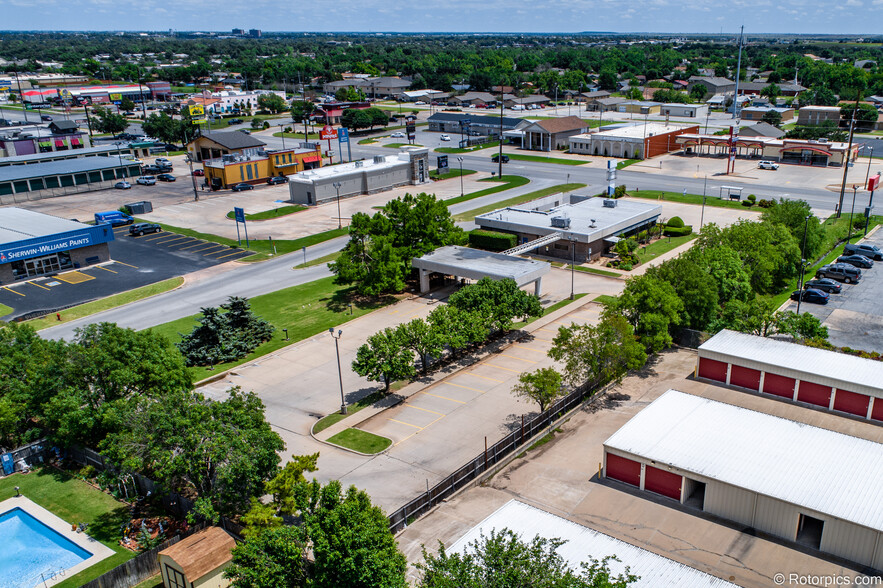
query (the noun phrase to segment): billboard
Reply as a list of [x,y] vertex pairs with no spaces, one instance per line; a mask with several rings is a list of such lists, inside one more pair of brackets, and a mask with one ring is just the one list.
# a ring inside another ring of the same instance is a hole
[[121,102],[122,100],[122,94],[120,93],[113,93],[108,95],[111,102]]
[[203,117],[205,116],[205,111],[203,106],[198,104],[190,105],[189,104],[188,109],[189,113],[192,118]]

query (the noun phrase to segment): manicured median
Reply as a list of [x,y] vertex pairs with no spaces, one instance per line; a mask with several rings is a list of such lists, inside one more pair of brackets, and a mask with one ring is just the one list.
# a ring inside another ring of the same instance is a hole
[[478,181],[496,183],[499,185],[493,187],[445,200],[444,203],[448,206],[480,197],[500,192],[528,184],[530,180],[522,176],[510,175],[497,176],[499,177],[486,178]]
[[[458,167],[447,172],[440,174],[435,170],[430,173],[430,178],[436,180],[443,180],[452,178],[456,178],[461,176],[460,170]],[[462,171],[462,176],[466,176],[478,173],[474,170],[464,169]]]
[[[699,205],[703,205],[703,195],[689,194],[685,195],[681,192],[635,189],[627,190],[628,197],[674,202]],[[710,195],[705,197],[705,205],[708,206],[749,210],[754,210],[762,212],[763,209],[757,206],[749,207],[742,206],[741,201],[725,199]]]
[[[252,214],[246,214],[244,218],[248,221],[253,221],[268,220],[278,218],[308,209],[308,207],[300,205],[290,205],[288,206],[284,206],[273,209]],[[235,215],[234,211],[230,211],[226,214],[228,219],[235,219]]]
[[328,442],[336,445],[366,454],[374,454],[379,453],[393,444],[390,439],[368,432],[353,428],[348,428],[328,439]]
[[585,187],[587,184],[579,183],[571,183],[567,184],[562,184],[538,190],[499,202],[491,204],[458,214],[453,217],[456,222],[461,222],[471,220],[475,217],[482,214],[510,206],[514,206],[543,197],[559,193],[570,192]]
[[511,160],[527,161],[541,163],[547,163],[564,165],[575,166],[591,163],[589,160],[577,160],[540,156],[528,155],[517,153],[509,153],[508,155]]

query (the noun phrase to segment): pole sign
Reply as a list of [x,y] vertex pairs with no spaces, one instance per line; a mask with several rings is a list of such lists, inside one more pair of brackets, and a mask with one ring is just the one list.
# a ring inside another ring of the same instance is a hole
[[867,191],[871,192],[875,191],[878,187],[880,183],[881,179],[881,174],[879,173],[875,176],[868,178]]
[[338,138],[338,131],[329,125],[324,125],[320,133],[320,140],[329,140]]
[[114,93],[109,95],[110,102],[111,101],[115,103],[120,102],[121,102],[122,98],[122,94],[120,93]]
[[416,140],[416,117],[412,116],[408,116],[406,119],[406,132],[409,142]]
[[240,207],[234,207],[234,209],[235,219],[237,223],[240,222],[245,223],[245,220],[244,209]]
[[188,109],[190,116],[194,118],[198,117],[202,117],[206,114],[203,106],[198,104],[193,105],[188,105]]
[[337,138],[340,143],[348,143],[349,141],[348,129],[344,127],[340,127],[337,131]]
[[437,168],[440,170],[444,169],[448,169],[448,157],[447,155],[437,156]]

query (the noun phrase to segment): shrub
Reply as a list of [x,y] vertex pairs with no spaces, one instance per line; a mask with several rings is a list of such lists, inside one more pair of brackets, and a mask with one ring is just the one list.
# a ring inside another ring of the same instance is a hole
[[865,226],[867,221],[864,216],[860,216],[853,219],[853,229],[863,230]]
[[762,199],[757,202],[757,203],[759,207],[764,208],[769,208],[775,205],[776,201],[773,199],[770,200]]
[[624,271],[630,271],[633,269],[633,265],[630,263],[621,263],[618,268]]
[[666,223],[666,226],[670,228],[680,228],[685,226],[684,221],[679,217],[675,216]]
[[751,201],[753,204],[756,200],[756,196],[753,194],[749,194],[747,198],[747,200]]
[[692,225],[687,225],[689,226],[677,227],[666,226],[664,230],[663,235],[671,237],[684,236],[688,235],[692,233]]
[[626,195],[626,185],[620,185],[615,187],[613,197],[616,198],[620,198]]
[[745,200],[741,201],[741,204],[746,207],[752,207],[754,204],[754,202],[749,200]]
[[265,130],[270,128],[270,124],[266,121],[264,121],[263,124],[262,128],[265,129]]
[[517,237],[513,234],[499,232],[479,229],[475,229],[469,233],[469,245],[472,247],[492,251],[503,251],[517,246]]

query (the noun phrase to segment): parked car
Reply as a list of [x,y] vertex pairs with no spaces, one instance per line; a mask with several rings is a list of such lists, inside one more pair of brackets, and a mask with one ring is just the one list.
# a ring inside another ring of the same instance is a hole
[[854,254],[862,255],[870,259],[877,261],[883,260],[883,252],[875,245],[863,243],[864,244],[855,244],[847,243],[844,248],[844,255],[856,255]]
[[204,172],[204,170],[200,169],[194,169],[192,173],[193,176],[202,177],[205,175]]
[[52,116],[43,114],[42,116],[41,114],[41,120],[44,121],[51,121],[53,120]]
[[163,173],[156,176],[156,177],[159,181],[168,182],[172,182],[176,181],[176,177],[168,173]]
[[758,164],[758,169],[772,170],[776,170],[779,168],[779,164],[775,162],[766,160],[761,160]]
[[393,138],[404,138],[406,137],[405,133],[398,131],[391,133],[390,137]]
[[152,185],[156,184],[156,177],[152,175],[147,175],[139,177],[135,182],[140,185]]
[[833,279],[823,278],[805,281],[804,286],[805,289],[814,289],[830,293],[840,293],[842,289],[842,285]]
[[253,190],[254,186],[250,184],[246,183],[237,183],[239,184],[235,184],[232,188],[232,191],[236,192],[248,190]]
[[819,278],[830,278],[847,283],[856,283],[860,281],[862,276],[861,270],[851,265],[842,263],[836,263],[823,266],[817,272],[816,276]]
[[853,254],[855,255],[843,255],[837,258],[836,263],[845,263],[854,266],[854,267],[868,269],[873,267],[874,261],[863,255]]
[[114,211],[100,212],[94,214],[94,220],[96,225],[106,223],[114,227],[133,224],[134,218],[122,212],[116,210]]
[[[501,157],[499,153],[494,155],[491,158],[494,163],[498,163]],[[502,163],[508,163],[510,159],[508,155],[504,154],[502,154]]]
[[172,162],[169,159],[165,158],[156,158],[154,164],[160,166],[172,166]]
[[440,140],[443,141],[450,141],[451,139],[449,135],[445,134],[444,134],[440,136]]
[[228,120],[228,125],[232,125],[241,124],[244,122],[242,119],[236,118],[232,118]]
[[146,174],[150,175],[153,174],[162,173],[159,167],[155,165],[149,165],[145,166],[142,166],[141,169],[142,174]]
[[271,185],[275,185],[280,184],[287,183],[289,182],[289,178],[285,176],[273,176],[268,179],[267,183]]
[[829,300],[830,296],[828,293],[814,289],[802,290],[804,291],[797,290],[792,292],[791,299],[794,300],[802,299],[803,302],[807,302],[821,304],[827,304]]
[[140,236],[146,234],[160,232],[162,231],[162,227],[158,224],[152,223],[138,223],[130,226],[129,231],[130,235],[136,235]]
[[252,131],[249,129],[239,129],[239,131],[244,133],[250,135]]
[[129,182],[125,181],[121,181],[114,184],[114,188],[119,189],[130,189],[132,186]]

